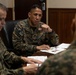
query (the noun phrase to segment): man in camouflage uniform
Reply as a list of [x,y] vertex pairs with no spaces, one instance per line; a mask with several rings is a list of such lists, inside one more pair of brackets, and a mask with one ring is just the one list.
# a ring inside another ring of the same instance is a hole
[[74,39],[70,46],[69,45],[68,49],[63,52],[53,56],[50,56],[42,65],[39,69],[38,73],[36,74],[39,75],[76,75],[76,18],[74,23],[73,24],[75,25],[72,25],[72,29],[74,30],[72,30],[74,34]]
[[55,46],[59,44],[59,38],[57,34],[56,35],[55,31],[50,28],[49,25],[45,24],[44,23],[40,21],[42,17],[42,11],[41,7],[37,5],[33,5],[30,10],[28,14],[28,18],[24,20],[23,20],[18,23],[17,24],[14,29],[12,41],[13,41],[13,45],[16,50],[15,51],[15,52],[21,54],[19,55],[24,55],[24,56],[28,55],[32,55],[34,52],[45,49],[46,50],[50,48],[50,46]]
[[[17,56],[12,52],[9,53],[6,48],[1,39],[1,36],[0,39],[0,75],[25,75],[30,72],[32,73],[36,71],[37,70],[37,66],[33,64],[36,62],[39,64],[40,63],[42,63],[40,61],[29,58],[24,57],[20,56]],[[5,20],[7,13],[7,9],[4,5],[0,3],[0,32],[2,28],[5,24]],[[19,65],[26,63],[24,62],[33,63],[31,65],[17,68],[15,69],[12,68],[12,66],[19,64],[21,64]]]

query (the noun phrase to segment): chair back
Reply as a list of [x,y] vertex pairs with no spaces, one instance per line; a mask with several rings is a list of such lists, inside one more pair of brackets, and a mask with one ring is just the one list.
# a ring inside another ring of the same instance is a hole
[[12,21],[7,21],[5,26],[3,28],[1,32],[1,36],[4,43],[8,50],[13,50],[12,35],[14,28],[18,21],[14,20]]

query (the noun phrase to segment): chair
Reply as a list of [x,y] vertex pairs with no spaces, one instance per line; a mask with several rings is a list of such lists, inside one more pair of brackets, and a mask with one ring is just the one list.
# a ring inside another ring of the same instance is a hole
[[7,21],[5,26],[4,27],[1,32],[1,36],[4,43],[8,50],[10,51],[14,49],[13,47],[12,40],[12,35],[14,28],[18,21],[14,20],[12,21]]
[[[23,53],[25,52],[21,52],[18,50],[14,49],[12,39],[12,35],[15,25],[20,21],[22,20],[15,20],[13,21],[7,21],[6,24],[3,28],[1,32],[1,36],[4,43],[7,48],[7,49],[10,53],[11,51],[15,53],[16,55],[21,56],[22,53],[24,57],[25,56],[27,55]],[[27,56],[31,54],[27,52],[25,53],[28,53]]]
[[[0,33],[0,35],[6,47],[9,52],[14,52],[14,50],[12,40],[12,35],[14,28],[17,23],[18,22],[20,22],[15,20],[13,21],[7,21],[5,26],[3,28]],[[18,68],[22,66],[21,63],[15,63],[11,65],[11,68],[14,69]]]

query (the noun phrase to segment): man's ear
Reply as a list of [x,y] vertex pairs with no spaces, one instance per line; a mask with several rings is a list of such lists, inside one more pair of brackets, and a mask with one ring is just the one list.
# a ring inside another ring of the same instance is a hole
[[72,22],[71,27],[71,31],[74,36],[75,30],[75,19],[73,19]]
[[74,41],[76,38],[76,22],[75,17],[72,21],[71,28],[72,34],[74,37]]
[[29,11],[28,16],[30,18],[31,13]]

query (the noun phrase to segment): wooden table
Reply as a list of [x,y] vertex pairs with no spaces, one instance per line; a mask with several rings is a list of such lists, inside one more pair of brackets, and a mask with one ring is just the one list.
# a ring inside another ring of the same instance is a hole
[[47,56],[48,57],[54,55],[49,53],[38,51],[31,56]]

